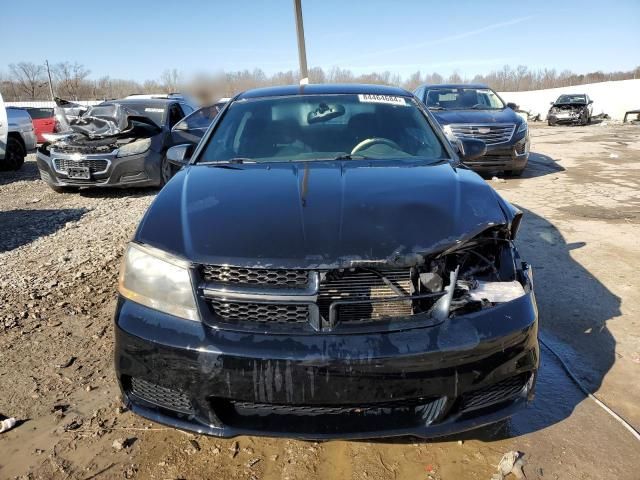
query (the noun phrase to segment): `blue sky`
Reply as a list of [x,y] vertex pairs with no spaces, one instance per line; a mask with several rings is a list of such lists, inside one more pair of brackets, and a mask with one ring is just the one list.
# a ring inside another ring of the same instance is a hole
[[[640,0],[527,2],[511,1],[412,1],[302,0],[309,66],[349,68],[356,73],[388,70],[406,76],[417,70],[447,74],[456,71],[464,77],[487,72],[506,64],[542,68],[570,69],[579,73],[597,70],[628,70],[640,65],[640,42],[637,31],[640,20]],[[55,2],[50,0],[10,1],[3,4],[0,20],[0,37],[4,46],[0,51],[0,71],[7,71],[8,64],[20,61],[44,62],[77,61],[91,70],[93,79],[107,74],[113,78],[156,79],[166,68],[176,68],[187,75],[194,72],[261,68],[267,73],[298,68],[292,0],[168,1],[111,0],[102,2],[70,0]]]

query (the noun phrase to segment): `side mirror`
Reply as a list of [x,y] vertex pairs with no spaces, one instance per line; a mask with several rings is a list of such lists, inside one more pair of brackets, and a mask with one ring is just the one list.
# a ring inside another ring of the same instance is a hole
[[550,105],[554,105],[554,103],[556,102],[552,101],[551,100]]
[[460,158],[463,163],[472,160],[479,158],[486,154],[486,145],[484,141],[476,139],[464,139],[458,140],[457,144],[457,148]]
[[589,106],[591,104],[593,104],[593,100],[589,100],[588,102]]
[[172,129],[172,131],[184,131],[188,130],[187,123],[183,121],[179,121]]
[[168,161],[173,164],[177,166],[181,167],[185,165],[189,162],[193,149],[193,144],[182,144],[171,147],[167,151],[166,156]]
[[519,109],[519,107],[516,103],[512,102],[508,102],[506,105],[506,106],[514,111]]

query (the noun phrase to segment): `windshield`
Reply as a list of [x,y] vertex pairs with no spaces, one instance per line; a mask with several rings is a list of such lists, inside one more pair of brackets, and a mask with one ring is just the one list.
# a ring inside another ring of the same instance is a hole
[[427,91],[425,104],[431,109],[461,110],[466,109],[479,109],[483,110],[500,109],[504,109],[505,105],[495,92],[487,88],[440,88]]
[[307,95],[240,100],[233,103],[222,118],[198,161],[203,162],[253,161],[258,162],[304,161],[359,158],[376,159],[418,158],[430,160],[439,160],[448,156],[424,115],[410,98],[378,95]]
[[582,104],[586,103],[586,99],[584,95],[562,95],[557,98],[556,104],[561,104],[582,103]]

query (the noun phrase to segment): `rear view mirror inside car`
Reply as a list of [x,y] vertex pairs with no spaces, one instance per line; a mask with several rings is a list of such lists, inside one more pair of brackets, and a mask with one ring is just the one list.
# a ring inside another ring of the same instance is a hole
[[345,107],[339,104],[329,105],[325,103],[321,103],[316,109],[310,112],[307,116],[307,120],[309,124],[325,122],[343,115],[345,114]]

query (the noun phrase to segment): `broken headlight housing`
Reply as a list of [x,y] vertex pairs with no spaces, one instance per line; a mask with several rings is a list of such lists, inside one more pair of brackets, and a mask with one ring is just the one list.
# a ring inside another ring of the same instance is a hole
[[196,321],[200,320],[197,308],[189,270],[190,264],[161,250],[151,247],[134,243],[130,243],[127,248],[119,278],[119,293],[124,297],[135,302],[174,316]]
[[122,157],[134,155],[143,153],[147,151],[150,147],[151,143],[151,139],[147,138],[146,139],[138,140],[122,146],[118,150],[117,157]]

